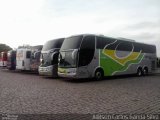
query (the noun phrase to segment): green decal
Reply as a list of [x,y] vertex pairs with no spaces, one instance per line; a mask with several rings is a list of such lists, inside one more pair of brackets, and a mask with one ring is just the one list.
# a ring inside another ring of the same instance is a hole
[[[122,72],[127,71],[129,67],[133,64],[139,64],[142,60],[144,56],[141,49],[139,52],[133,50],[135,49],[133,43],[130,44],[132,48],[131,49],[130,51],[122,51],[118,50],[118,47],[122,45],[120,44],[124,44],[122,43],[124,42],[118,43],[118,40],[116,40],[111,43],[106,45],[103,50],[101,48],[100,51],[100,65],[104,70],[104,75],[107,76],[111,76],[117,73],[118,72]],[[121,57],[117,56],[117,52],[123,55],[125,53],[129,53],[125,56]],[[113,49],[110,49],[111,48]]]
[[[117,58],[118,59],[114,58],[114,55],[109,54],[113,52],[113,50],[109,50],[105,49],[106,50],[100,50],[100,65],[104,70],[104,75],[107,76],[111,76],[118,72],[122,72],[126,71],[129,67],[129,66],[133,64],[137,64],[141,62],[144,56],[145,55],[140,52],[134,53],[132,54],[135,54],[131,56],[133,57],[128,57],[128,61],[126,58],[125,62],[123,58],[123,61],[121,58],[120,60]],[[136,54],[136,58],[135,56]],[[132,58],[134,59],[131,59]]]

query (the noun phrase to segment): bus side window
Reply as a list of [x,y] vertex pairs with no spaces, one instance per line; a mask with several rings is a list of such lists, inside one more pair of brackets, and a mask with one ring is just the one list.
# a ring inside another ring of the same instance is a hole
[[92,60],[94,55],[95,47],[95,36],[86,36],[83,40],[81,46],[79,56],[79,66],[85,66],[89,64]]
[[113,43],[111,42],[116,41],[114,39],[102,37],[100,36],[98,36],[97,39],[97,43],[96,48],[99,49],[104,49],[104,47],[108,44]]
[[31,51],[27,51],[26,54],[26,58],[31,58]]

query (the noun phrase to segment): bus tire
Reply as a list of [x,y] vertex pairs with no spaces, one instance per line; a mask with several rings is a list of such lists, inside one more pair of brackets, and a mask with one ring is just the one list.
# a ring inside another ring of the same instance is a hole
[[104,76],[104,73],[102,69],[97,69],[95,72],[94,78],[97,80],[101,80]]
[[148,68],[146,66],[143,70],[143,75],[148,75]]
[[142,68],[138,68],[137,71],[137,76],[142,76],[143,74]]

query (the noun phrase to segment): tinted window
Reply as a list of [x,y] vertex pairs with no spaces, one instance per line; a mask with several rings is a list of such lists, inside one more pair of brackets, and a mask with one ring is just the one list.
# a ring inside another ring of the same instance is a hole
[[42,51],[45,51],[56,48],[60,48],[63,42],[64,38],[60,39],[53,40],[46,42],[44,46],[43,47]]
[[87,50],[85,49],[89,50],[87,49],[93,49],[91,50],[95,49],[95,36],[86,36],[86,38],[85,36],[81,45],[81,49],[80,47],[81,51],[83,49]]
[[30,58],[31,56],[31,51],[27,51],[26,54],[26,58]]
[[95,47],[95,36],[86,36],[83,40],[83,42],[82,42],[79,54],[79,66],[85,66],[89,64],[92,60],[94,55]]
[[130,42],[124,42],[120,41],[122,42],[118,41],[118,45],[116,46],[116,50],[123,51],[132,51],[133,47],[133,44]]
[[103,49],[106,45],[111,43],[115,41],[114,39],[102,37],[97,37],[97,49]]
[[143,53],[156,53],[156,47],[153,45],[148,45],[140,43],[134,43],[135,49],[135,50],[133,51],[138,52],[142,50]]
[[78,49],[80,47],[81,41],[83,36],[75,36],[67,38],[66,38],[63,43],[61,49],[61,50],[74,49]]
[[106,49],[114,50],[116,49],[120,51],[131,51],[133,48],[134,45],[134,52],[140,52],[142,50],[143,53],[156,53],[156,47],[153,45],[149,45],[141,43],[132,42],[128,41],[119,40],[111,38],[99,37],[97,37],[97,49],[104,49],[104,47],[108,44],[115,42],[113,41],[118,41],[116,42],[115,43],[108,46],[107,47]]

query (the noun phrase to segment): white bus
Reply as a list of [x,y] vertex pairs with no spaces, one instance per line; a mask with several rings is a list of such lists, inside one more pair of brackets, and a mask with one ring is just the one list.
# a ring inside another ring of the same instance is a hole
[[156,46],[154,45],[150,45],[142,43],[139,43],[132,40],[129,40],[121,38],[114,38],[108,37],[89,34],[84,34],[82,35],[72,36],[65,39],[60,50],[58,69],[58,75],[62,77],[77,78],[89,78],[102,79],[103,76],[109,76],[120,75],[129,74],[146,75],[149,73],[154,72],[156,69]]
[[40,60],[41,52],[43,45],[39,45],[35,46],[32,46],[31,48],[32,52],[31,50],[31,56],[30,67],[32,72],[38,72],[38,68],[40,65]]
[[1,52],[0,55],[0,67],[6,67],[7,65],[7,52]]
[[16,59],[16,69],[19,70],[30,70],[30,65],[31,53],[31,49],[27,48],[19,48],[18,50],[17,48]]

